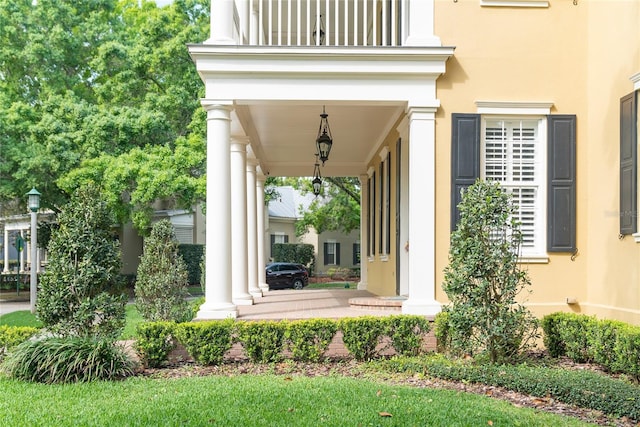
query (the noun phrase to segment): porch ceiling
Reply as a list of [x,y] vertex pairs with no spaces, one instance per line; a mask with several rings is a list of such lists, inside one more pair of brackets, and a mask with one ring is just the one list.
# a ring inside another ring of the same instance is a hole
[[235,114],[243,130],[251,138],[251,145],[264,173],[273,176],[312,176],[316,151],[315,144],[323,106],[325,107],[333,139],[333,145],[329,158],[321,170],[322,176],[357,176],[366,172],[367,164],[404,110],[404,105],[385,103],[380,104],[366,103],[352,104],[343,102],[319,101],[304,101],[298,102],[290,101],[270,103],[264,102],[251,103],[247,102],[236,106]]

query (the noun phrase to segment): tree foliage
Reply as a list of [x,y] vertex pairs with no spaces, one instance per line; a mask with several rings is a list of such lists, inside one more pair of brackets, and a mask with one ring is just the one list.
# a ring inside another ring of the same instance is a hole
[[531,286],[527,271],[521,269],[518,262],[519,250],[522,239],[520,225],[515,217],[515,207],[509,195],[497,183],[478,181],[464,192],[459,207],[461,216],[456,230],[452,233],[448,265],[445,270],[445,278],[443,287],[452,303],[443,310],[448,314],[448,340],[454,353],[474,355],[486,354],[492,363],[514,360],[536,337],[537,322],[530,312],[516,300],[519,294]]
[[45,272],[41,275],[36,306],[37,316],[50,331],[65,336],[85,336],[102,335],[116,337],[124,325],[124,306],[126,299],[122,292],[120,273],[121,266],[119,242],[114,238],[112,231],[113,220],[105,204],[101,202],[97,190],[91,187],[84,187],[76,192],[65,209],[59,216],[59,228],[54,231],[48,248],[49,263]]
[[[360,227],[360,186],[358,178],[352,177],[329,177],[324,179],[321,193],[302,214],[302,218],[296,223],[296,233],[299,237],[305,234],[312,228],[318,233],[326,231],[339,231],[347,234]],[[268,178],[265,187],[265,199],[278,197],[277,186],[290,185],[296,189],[305,193],[312,192],[311,178]]]
[[187,301],[188,272],[184,261],[178,252],[178,244],[173,226],[167,219],[154,223],[150,236],[145,238],[144,249],[138,268],[135,289],[136,305],[142,317],[149,321],[180,321],[191,320],[189,308]]
[[[42,206],[59,211],[74,190],[89,181],[100,184],[100,191],[112,208],[117,208],[120,222],[135,216],[137,227],[147,227],[150,203],[157,198],[175,198],[180,205],[190,204],[204,197],[204,183],[200,182],[204,172],[205,133],[204,114],[199,104],[204,89],[187,50],[187,43],[205,40],[208,34],[209,5],[207,0],[177,0],[170,6],[158,8],[153,1],[123,0],[37,0],[0,0],[0,157],[0,204],[22,196],[26,188],[37,187],[43,195]],[[98,173],[112,166],[128,179],[122,183]],[[164,184],[172,178],[152,175],[153,170],[184,178],[170,188]]]

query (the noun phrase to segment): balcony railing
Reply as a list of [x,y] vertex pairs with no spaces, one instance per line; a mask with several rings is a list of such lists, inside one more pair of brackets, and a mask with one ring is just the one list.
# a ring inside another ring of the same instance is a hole
[[401,46],[406,36],[403,31],[408,0],[235,0],[233,36],[237,44],[267,46]]

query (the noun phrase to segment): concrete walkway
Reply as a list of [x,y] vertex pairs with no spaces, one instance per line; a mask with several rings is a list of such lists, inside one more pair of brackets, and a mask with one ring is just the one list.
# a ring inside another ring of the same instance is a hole
[[30,301],[10,301],[0,300],[0,315],[2,315],[13,312],[18,311],[26,310],[30,310]]
[[259,319],[289,319],[357,317],[366,315],[383,316],[400,313],[396,311],[376,309],[352,308],[349,304],[349,299],[356,298],[365,298],[374,297],[371,293],[361,290],[337,289],[276,290],[265,292],[264,296],[254,298],[254,305],[238,306],[239,320]]
[[[349,306],[349,299],[356,298],[368,298],[374,296],[367,291],[335,288],[337,289],[276,290],[265,292],[264,296],[254,298],[254,305],[242,305],[237,307],[239,314],[238,319],[244,320],[269,319],[337,318],[348,317],[356,317],[365,315],[382,316],[393,314],[399,314],[399,311],[383,310],[379,309],[353,308]],[[14,301],[0,300],[0,316],[11,312],[31,309],[27,294],[26,300]]]

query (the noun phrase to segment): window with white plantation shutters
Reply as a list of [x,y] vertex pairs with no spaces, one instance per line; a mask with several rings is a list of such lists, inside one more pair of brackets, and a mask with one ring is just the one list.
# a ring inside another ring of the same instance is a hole
[[523,255],[540,253],[544,251],[544,236],[545,231],[543,209],[544,203],[543,199],[545,171],[543,134],[540,129],[541,120],[523,119],[503,119],[485,118],[483,124],[482,177],[487,180],[498,181],[505,190],[511,194],[517,207],[516,219],[521,223],[521,230],[523,234],[521,249]]

